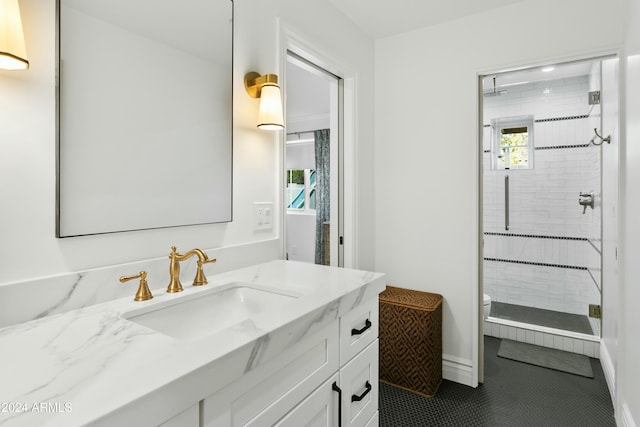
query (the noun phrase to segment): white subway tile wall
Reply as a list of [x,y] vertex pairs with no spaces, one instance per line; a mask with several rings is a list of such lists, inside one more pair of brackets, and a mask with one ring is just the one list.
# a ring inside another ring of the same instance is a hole
[[[600,106],[588,106],[588,92],[598,85],[598,75],[577,77],[510,87],[506,95],[484,98],[483,181],[484,275],[484,291],[496,301],[576,314],[588,314],[588,304],[600,304],[600,209],[599,205],[600,181],[600,146],[588,145],[600,120]],[[527,170],[491,170],[491,119],[534,114],[534,168]],[[496,330],[495,325],[488,335],[514,337],[519,340],[562,349],[577,348],[581,354],[596,354],[591,346],[527,331]],[[584,210],[578,203],[579,193],[596,192],[596,208]],[[505,178],[509,175],[509,228],[505,230]],[[599,321],[591,320],[595,335],[599,337]]]
[[484,333],[486,335],[498,338],[504,338],[536,345],[544,347],[552,348],[583,355],[593,358],[599,358],[600,354],[599,350],[600,346],[597,339],[585,339],[578,337],[571,337],[544,331],[536,331],[529,329],[508,325],[500,324],[490,321],[484,321]]

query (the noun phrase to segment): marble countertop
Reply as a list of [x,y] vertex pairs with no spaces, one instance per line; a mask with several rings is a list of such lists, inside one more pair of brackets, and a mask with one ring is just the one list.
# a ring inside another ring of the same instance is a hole
[[[182,280],[185,291],[179,294],[155,293],[153,300],[134,303],[135,286],[131,287],[131,297],[80,309],[0,329],[0,426],[65,425],[157,425],[232,382],[248,371],[281,353],[308,334],[316,331],[365,301],[376,297],[385,287],[384,274],[284,261],[274,261],[209,277],[209,286],[193,287],[184,279],[192,273],[183,271]],[[290,292],[300,296],[278,309],[259,315],[201,339],[178,340],[125,319],[123,314],[147,305],[166,304],[168,300],[180,298],[223,286],[231,282],[241,282]]]

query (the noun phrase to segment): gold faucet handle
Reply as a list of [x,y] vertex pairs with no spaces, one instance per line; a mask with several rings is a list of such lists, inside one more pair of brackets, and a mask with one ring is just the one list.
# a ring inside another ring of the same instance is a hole
[[202,286],[208,284],[206,277],[203,270],[203,264],[214,263],[218,260],[214,259],[216,258],[208,259],[205,253],[205,258],[197,260],[197,270],[196,275],[193,282],[193,286]]
[[135,279],[140,278],[139,287],[136,293],[134,300],[137,301],[144,301],[154,298],[148,286],[147,279],[147,271],[141,271],[138,275],[126,276],[120,277],[119,281],[122,283]]

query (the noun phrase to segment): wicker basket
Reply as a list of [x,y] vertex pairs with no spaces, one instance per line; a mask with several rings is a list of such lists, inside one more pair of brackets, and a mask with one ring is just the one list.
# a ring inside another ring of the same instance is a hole
[[429,397],[434,396],[442,380],[442,295],[388,286],[379,296],[380,316],[379,324],[380,364],[380,381]]

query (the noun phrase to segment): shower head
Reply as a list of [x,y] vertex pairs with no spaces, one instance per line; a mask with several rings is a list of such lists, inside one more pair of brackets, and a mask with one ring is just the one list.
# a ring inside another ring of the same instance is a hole
[[483,92],[483,96],[487,97],[491,97],[504,95],[508,92],[505,90],[496,91],[496,78],[494,75],[493,80],[493,91],[485,92]]

